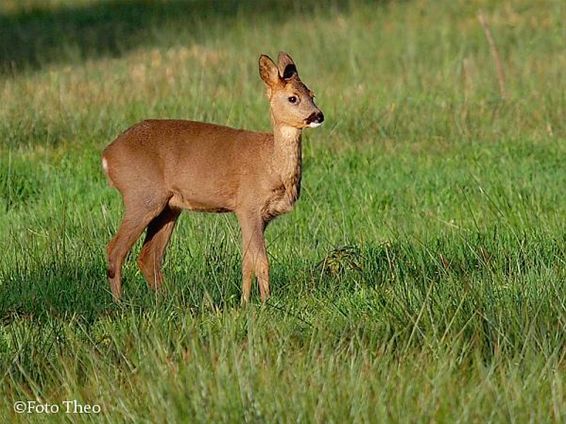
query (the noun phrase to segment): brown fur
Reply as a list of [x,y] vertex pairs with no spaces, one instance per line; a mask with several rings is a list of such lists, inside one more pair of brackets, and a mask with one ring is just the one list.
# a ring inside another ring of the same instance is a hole
[[[268,263],[263,230],[272,219],[291,210],[300,193],[301,171],[301,131],[312,122],[322,123],[323,115],[313,102],[313,94],[300,80],[291,58],[285,53],[279,53],[279,68],[268,56],[261,55],[259,63],[260,75],[266,85],[274,133],[264,133],[240,130],[218,125],[184,120],[146,120],[135,125],[123,133],[103,151],[103,164],[111,185],[117,188],[122,195],[125,209],[123,221],[116,235],[108,244],[108,276],[112,292],[117,301],[121,295],[121,269],[125,256],[146,228],[147,232],[138,263],[142,272],[151,288],[160,288],[163,279],[161,268],[164,252],[181,209],[209,212],[233,212],[237,215],[242,231],[243,254],[242,277],[242,302],[249,300],[253,274],[258,278],[262,302],[270,296]],[[295,104],[289,103],[292,95],[298,99]]]

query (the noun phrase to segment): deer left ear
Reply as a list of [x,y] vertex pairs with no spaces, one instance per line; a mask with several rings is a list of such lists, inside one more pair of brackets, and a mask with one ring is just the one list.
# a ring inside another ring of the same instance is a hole
[[288,80],[295,77],[299,78],[296,66],[292,58],[286,53],[281,51],[278,56],[278,67],[280,75],[283,80]]
[[271,89],[280,83],[280,78],[278,68],[272,60],[267,56],[262,54],[259,59],[259,73],[262,80],[263,80],[267,87]]

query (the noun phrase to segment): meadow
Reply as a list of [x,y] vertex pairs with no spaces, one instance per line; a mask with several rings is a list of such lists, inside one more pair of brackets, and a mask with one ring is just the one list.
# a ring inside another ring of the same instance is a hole
[[[0,6],[0,422],[102,421],[111,422],[564,422],[566,418],[566,81],[566,8],[560,0],[257,1],[4,0]],[[279,50],[289,51],[327,119],[322,128],[304,131],[302,195],[293,212],[274,221],[267,230],[273,297],[262,306],[255,286],[250,306],[240,307],[240,246],[237,220],[231,215],[185,213],[179,221],[165,260],[166,290],[157,296],[148,289],[135,263],[139,243],[124,266],[124,302],[114,304],[106,282],[105,247],[120,222],[122,206],[119,194],[108,186],[100,166],[101,150],[127,127],[144,118],[194,119],[263,131],[269,130],[268,107],[256,65],[260,52],[275,57]],[[18,414],[13,410],[16,400],[61,405],[66,399],[101,407],[99,414]],[[478,17],[480,10],[488,23],[505,76],[498,77],[494,56]]]

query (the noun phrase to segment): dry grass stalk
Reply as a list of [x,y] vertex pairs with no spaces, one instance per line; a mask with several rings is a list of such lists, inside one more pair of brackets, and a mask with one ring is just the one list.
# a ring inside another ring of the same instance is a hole
[[477,17],[482,27],[487,40],[490,47],[491,54],[496,66],[496,70],[500,94],[501,98],[506,98],[505,80],[505,76],[503,66],[499,52],[496,45],[488,22],[485,16],[482,11],[479,11]]

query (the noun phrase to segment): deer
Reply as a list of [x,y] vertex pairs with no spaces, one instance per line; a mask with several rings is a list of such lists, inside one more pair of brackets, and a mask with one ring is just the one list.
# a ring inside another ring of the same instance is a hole
[[121,271],[126,256],[145,230],[146,234],[137,262],[140,270],[149,287],[157,291],[163,284],[162,267],[165,251],[176,223],[182,210],[216,213],[235,213],[240,227],[242,247],[242,281],[241,304],[249,303],[253,278],[257,280],[262,304],[270,297],[269,266],[264,233],[268,224],[275,218],[292,210],[300,195],[302,163],[302,131],[308,127],[319,127],[324,121],[323,113],[314,102],[314,93],[301,81],[294,61],[286,52],[279,52],[277,65],[269,56],[262,54],[259,58],[259,74],[265,86],[270,108],[272,133],[250,131],[209,123],[186,120],[161,119],[143,120],[126,130],[103,150],[102,165],[110,186],[116,188],[121,195],[124,209],[122,221],[115,235],[107,245],[107,276],[113,299],[119,303],[122,294]]

